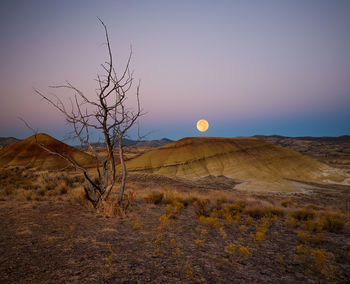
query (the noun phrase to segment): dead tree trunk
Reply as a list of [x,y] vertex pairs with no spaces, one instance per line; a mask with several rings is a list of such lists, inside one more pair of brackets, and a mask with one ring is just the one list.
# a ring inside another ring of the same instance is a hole
[[[132,50],[131,50],[125,67],[119,75],[114,67],[112,53],[107,28],[103,21],[99,19],[104,29],[108,54],[108,60],[102,64],[103,74],[99,74],[96,79],[98,86],[95,99],[92,99],[70,83],[51,87],[57,89],[65,89],[73,92],[73,96],[69,98],[68,106],[59,96],[48,96],[36,89],[36,93],[65,116],[66,120],[73,128],[73,136],[79,140],[96,158],[98,162],[97,168],[98,176],[98,183],[93,177],[89,171],[76,163],[73,163],[71,157],[63,157],[75,167],[83,172],[89,186],[85,188],[86,197],[96,208],[101,201],[105,201],[110,195],[116,182],[116,166],[114,154],[114,150],[118,145],[122,171],[122,177],[118,197],[118,202],[122,202],[125,189],[127,170],[125,164],[122,141],[129,129],[133,126],[143,113],[140,106],[139,93],[140,84],[138,84],[135,91],[137,100],[137,105],[134,110],[127,107],[127,94],[132,90],[133,84],[133,74],[129,68],[132,55]],[[103,138],[107,156],[102,158],[91,142],[90,137],[92,133],[99,133]],[[102,176],[99,170],[102,169]]]

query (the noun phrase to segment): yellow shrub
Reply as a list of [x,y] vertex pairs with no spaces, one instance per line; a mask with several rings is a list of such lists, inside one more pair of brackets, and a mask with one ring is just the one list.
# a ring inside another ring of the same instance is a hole
[[246,226],[242,225],[238,227],[239,231],[243,232],[246,228]]
[[255,240],[260,242],[266,239],[266,237],[265,232],[258,231],[254,236],[254,238]]
[[184,207],[185,206],[181,203],[177,201],[175,201],[171,204],[167,204],[165,211],[166,215],[167,215],[171,218],[173,218],[181,212]]
[[295,228],[297,225],[297,221],[298,223],[297,219],[296,219],[293,217],[289,216],[286,220],[285,224],[286,224],[287,227],[290,227]]
[[308,252],[307,248],[306,248],[301,244],[297,246],[296,253],[299,254],[306,255]]
[[176,257],[180,256],[180,249],[178,248],[176,248],[175,251],[172,252],[172,256],[175,258],[178,258]]
[[305,244],[309,244],[311,240],[311,235],[309,233],[302,231],[296,231],[298,237],[301,242]]
[[225,246],[225,251],[231,255],[231,256],[234,255],[234,254],[236,250],[236,245],[232,243],[229,243],[229,245]]
[[206,229],[202,229],[200,235],[201,239],[202,238],[208,234],[208,231]]
[[198,248],[199,250],[201,243],[202,245],[203,240],[197,239],[196,241],[195,239],[195,243],[194,241],[196,248]]
[[164,226],[166,226],[170,224],[170,221],[167,215],[161,215],[159,219],[160,223]]
[[250,225],[252,223],[253,219],[251,216],[248,216],[245,221],[245,224]]
[[329,263],[330,260],[334,259],[334,255],[332,253],[324,251],[325,250],[319,249],[315,249],[311,250],[311,255],[313,258],[315,262],[315,264],[317,268],[320,273],[327,277],[329,277],[333,276],[334,270],[333,266],[330,264]]
[[314,219],[315,215],[315,212],[313,210],[307,209],[300,209],[291,213],[290,216],[294,218],[299,221],[305,221],[309,220]]
[[132,225],[133,223],[133,229],[136,230],[140,229],[141,226],[139,220],[137,219],[134,221],[133,221]]
[[238,247],[240,254],[246,256],[244,257],[248,257],[250,254],[249,248],[241,245],[238,245]]
[[219,229],[222,236],[222,238],[224,241],[227,237],[227,235],[223,228],[222,227]]
[[324,230],[335,233],[340,233],[343,231],[345,224],[345,218],[339,215],[333,214],[327,214],[323,216],[322,216],[320,221]]
[[200,215],[199,220],[200,223],[209,227],[216,228],[220,228],[222,226],[216,218],[212,217],[209,217],[201,216]]

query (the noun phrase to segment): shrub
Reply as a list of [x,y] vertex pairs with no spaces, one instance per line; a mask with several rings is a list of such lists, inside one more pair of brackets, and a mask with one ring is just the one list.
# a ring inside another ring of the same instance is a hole
[[238,202],[233,203],[226,206],[227,210],[233,215],[237,215],[235,214],[242,212],[246,206],[247,205],[246,203],[242,201],[238,201]]
[[222,227],[219,228],[223,241],[224,240],[227,238],[227,234],[226,233]]
[[286,207],[290,207],[295,206],[295,203],[291,200],[285,200],[281,202],[281,206]]
[[200,223],[209,227],[215,228],[219,228],[222,227],[222,226],[216,218],[212,217],[210,217],[200,216],[199,219]]
[[156,204],[160,204],[162,201],[164,197],[164,194],[156,191],[151,193],[147,195],[146,195],[144,199],[147,201],[145,202]]
[[211,203],[209,199],[204,199],[206,200],[198,200],[193,203],[195,212],[198,217],[201,216],[209,217],[212,210],[212,208]]
[[203,240],[198,239],[194,241],[196,248],[199,249],[203,241]]
[[141,226],[141,225],[138,219],[134,220],[132,223],[134,231],[135,230],[139,230]]
[[217,207],[220,207],[222,204],[227,203],[227,197],[223,196],[218,198],[217,199],[216,201]]
[[311,240],[311,235],[309,233],[302,231],[296,231],[298,237],[300,241],[301,242],[305,244],[309,244]]
[[63,181],[68,185],[66,186],[73,187],[76,183],[80,184],[83,184],[85,180],[83,176],[74,176],[72,177],[68,175],[64,174],[60,176],[59,179]]
[[232,243],[229,243],[229,245],[225,246],[225,251],[232,256],[232,254],[233,256],[236,250],[236,245]]
[[58,192],[62,195],[66,194],[68,191],[68,186],[65,182],[61,182],[57,187],[58,188],[56,188]]
[[[116,216],[121,217],[125,217],[132,207],[132,204],[135,200],[135,195],[133,192],[129,192],[124,194],[123,199],[121,203],[118,202],[116,198],[112,197],[111,197],[103,202],[100,202],[97,208],[97,211],[108,217]],[[85,202],[87,202],[86,198],[85,197]]]
[[308,230],[310,232],[320,232],[322,231],[324,226],[322,221],[320,220],[316,221],[311,220],[305,221],[301,228]]
[[240,254],[246,257],[247,257],[251,254],[250,253],[248,246],[247,247],[240,245],[238,245],[238,249]]
[[338,215],[334,214],[327,214],[323,216],[322,216],[320,221],[324,230],[335,233],[340,233],[343,231],[345,224],[345,219]]
[[281,209],[280,209],[273,207],[272,207],[253,206],[245,208],[244,212],[250,216],[256,219],[260,219],[264,217],[280,216],[284,216],[284,211]]
[[84,190],[82,187],[77,188],[73,189],[68,192],[69,200],[73,203],[82,205],[91,206],[91,204],[86,198]]
[[183,203],[181,203],[176,201],[172,204],[168,204],[165,209],[165,212],[168,217],[169,215],[169,218],[174,218],[181,212],[184,207]]
[[334,259],[334,255],[332,253],[324,251],[325,250],[319,249],[312,249],[311,251],[311,255],[313,258],[316,266],[319,272],[323,275],[327,277],[329,277],[333,276],[334,270],[333,266],[329,263],[331,261],[330,260]]
[[300,209],[295,211],[290,214],[291,217],[299,221],[305,221],[309,220],[314,219],[315,215],[315,212],[313,210],[305,209]]
[[196,203],[194,202],[198,201],[198,198],[190,196],[183,198],[185,197],[177,196],[172,194],[170,195],[166,195],[163,200],[164,200],[166,204],[170,204],[181,203],[186,207],[191,204]]
[[264,216],[265,212],[264,208],[260,206],[250,206],[246,208],[244,212],[253,218],[258,219],[262,218]]
[[56,176],[53,177],[46,173],[45,173],[41,175],[42,183],[42,188],[46,190],[52,190],[56,188],[60,179],[58,178],[60,177]]
[[191,204],[192,204],[197,201],[198,201],[198,198],[197,197],[189,196],[190,197],[183,198],[182,197],[179,201],[184,204],[185,208],[186,207]]

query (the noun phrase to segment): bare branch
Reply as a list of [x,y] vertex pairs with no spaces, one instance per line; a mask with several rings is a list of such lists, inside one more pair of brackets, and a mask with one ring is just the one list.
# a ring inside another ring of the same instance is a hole
[[[126,64],[119,77],[116,70],[113,65],[113,59],[109,36],[107,27],[102,20],[98,18],[103,27],[105,36],[108,56],[107,60],[101,65],[102,70],[102,74],[98,74],[95,80],[98,86],[95,92],[96,96],[93,100],[68,81],[63,85],[50,86],[50,88],[58,90],[64,89],[73,93],[69,100],[69,104],[67,106],[61,98],[54,94],[50,97],[35,88],[34,92],[65,116],[66,122],[72,126],[74,138],[78,140],[91,153],[95,156],[98,162],[96,166],[98,177],[98,183],[93,180],[86,169],[77,164],[72,158],[62,153],[58,153],[49,149],[44,149],[52,154],[60,156],[76,168],[83,172],[86,179],[90,185],[85,191],[86,198],[96,207],[101,201],[105,201],[110,194],[116,182],[116,172],[115,145],[118,145],[120,162],[122,167],[122,179],[119,192],[118,201],[122,202],[124,193],[127,173],[125,165],[122,140],[129,130],[143,114],[140,104],[140,80],[136,88],[136,97],[137,103],[136,110],[129,109],[127,106],[127,97],[129,93],[133,88],[134,78],[134,73],[130,71],[130,66],[133,53],[132,47],[130,44],[130,51]],[[90,141],[92,136],[97,132],[103,136],[104,144],[107,156],[103,157]],[[45,146],[38,143],[41,147],[45,148]]]

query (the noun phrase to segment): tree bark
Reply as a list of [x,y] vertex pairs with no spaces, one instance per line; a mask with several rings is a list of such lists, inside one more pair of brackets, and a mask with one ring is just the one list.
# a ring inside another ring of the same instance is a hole
[[120,137],[118,140],[119,153],[120,161],[122,169],[122,173],[120,190],[118,198],[118,202],[120,203],[122,202],[124,193],[126,180],[127,172],[126,165],[125,165],[123,149],[122,140]]

